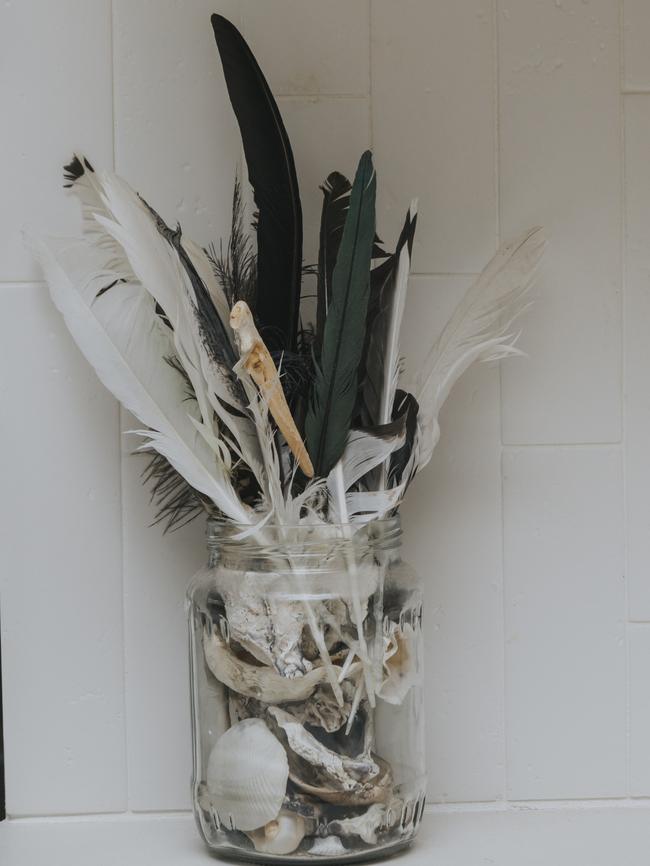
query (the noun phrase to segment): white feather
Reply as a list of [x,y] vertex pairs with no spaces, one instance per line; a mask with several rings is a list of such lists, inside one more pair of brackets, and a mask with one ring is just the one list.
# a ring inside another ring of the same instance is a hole
[[184,235],[181,240],[181,244],[189,257],[199,277],[208,291],[222,322],[231,345],[235,348],[234,336],[229,325],[230,308],[223,290],[216,277],[211,263],[206,253],[200,246]]
[[419,406],[417,442],[404,475],[405,479],[423,468],[429,461],[439,437],[438,415],[453,385],[471,364],[479,360],[495,360],[517,353],[515,346],[518,334],[511,331],[513,323],[526,307],[526,296],[544,249],[545,243],[541,228],[533,228],[514,241],[501,248],[467,292],[429,353],[416,380],[415,393]]
[[[175,250],[159,231],[150,212],[126,182],[109,172],[101,172],[102,197],[110,216],[99,215],[95,218],[123,246],[134,273],[164,311],[173,328],[175,351],[189,378],[198,402],[204,422],[211,426],[214,413],[231,433],[229,440],[262,485],[263,469],[260,448],[254,425],[247,414],[245,404],[234,394],[232,371],[223,368],[209,355],[202,337],[196,310],[197,303],[192,285]],[[205,253],[188,241],[189,256],[200,263],[199,277],[210,267]],[[230,331],[227,318],[223,329],[228,335]],[[237,411],[233,414],[229,409],[229,405]]]
[[71,334],[103,383],[125,407],[151,430],[146,432],[151,446],[164,455],[189,484],[208,497],[229,517],[243,523],[251,522],[249,515],[236,494],[222,463],[195,429],[190,414],[193,405],[187,398],[182,377],[166,361],[171,349],[169,336],[156,313],[152,298],[136,283],[120,283],[97,297],[103,285],[105,263],[98,258],[98,253],[85,243],[61,242],[49,246],[42,242],[34,244],[34,250],[42,266],[54,302],[63,315]]
[[330,507],[333,513],[332,520],[346,522],[345,495],[356,482],[369,472],[386,461],[394,451],[403,446],[405,438],[404,432],[390,437],[375,436],[363,430],[351,430],[342,457],[328,475],[327,485],[330,496]]
[[[395,287],[392,308],[390,312],[384,362],[386,373],[384,379],[380,402],[380,411],[379,424],[387,424],[391,421],[400,365],[400,344],[399,340],[406,300],[411,261],[408,244],[404,244],[400,252],[395,275]],[[409,218],[411,224],[416,217],[418,201],[414,199],[410,203]]]

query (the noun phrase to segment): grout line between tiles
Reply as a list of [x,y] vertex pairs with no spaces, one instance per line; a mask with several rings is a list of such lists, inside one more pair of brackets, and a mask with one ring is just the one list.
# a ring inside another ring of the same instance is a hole
[[358,93],[331,93],[315,91],[306,91],[297,93],[278,93],[274,92],[274,96],[278,101],[291,102],[298,102],[302,101],[313,102],[333,101],[368,100],[369,93],[362,94]]
[[368,0],[368,142],[369,148],[374,155],[374,140],[373,87],[373,29],[372,6],[371,0]]
[[[503,451],[503,381],[502,372],[503,366],[499,362],[498,369],[499,433],[499,475],[501,554],[501,597],[502,641],[502,688],[501,699],[502,721],[502,758],[503,762],[502,795],[505,800],[508,790],[508,722],[506,709],[507,697],[507,654],[506,625],[507,621],[505,553],[505,524]],[[495,249],[499,248],[501,240],[500,160],[500,131],[499,118],[500,114],[499,61],[499,0],[493,0],[492,8],[493,30],[493,112],[494,134],[493,142],[494,154],[493,172],[495,203]]]
[[[606,809],[620,811],[650,811],[650,797],[624,797],[565,800],[531,800],[509,801],[503,800],[466,802],[428,803],[425,808],[425,814],[431,815],[458,814],[538,813],[583,812]],[[160,821],[192,820],[192,812],[188,810],[172,810],[168,811],[115,812],[51,815],[42,815],[8,816],[4,824],[25,825],[108,824],[116,823],[133,824]]]
[[623,441],[619,440],[617,441],[591,442],[559,442],[539,443],[531,442],[513,443],[509,442],[503,443],[502,447],[507,450],[541,449],[554,449],[558,448],[567,449],[579,448],[586,449],[618,448],[622,451]]
[[[124,476],[122,432],[123,424],[123,408],[119,405],[117,416],[118,454],[119,464],[118,480],[119,488],[120,526],[120,576],[122,624],[122,695],[124,730],[124,777],[126,810],[130,809],[130,801],[131,797],[129,771],[129,736],[127,686],[128,675],[126,630],[127,624],[126,587],[125,581],[126,561],[125,553]],[[111,80],[112,120],[112,155],[113,169],[117,174],[117,138],[116,131],[117,121],[115,79],[115,5],[114,0],[110,0]]]
[[4,281],[0,281],[0,292],[3,289],[19,288],[23,289],[32,288],[47,290],[47,285],[45,281],[39,280],[6,280]]
[[[625,348],[626,343],[627,277],[626,255],[627,245],[627,184],[625,118],[625,98],[620,94],[619,99],[620,167],[620,280],[620,423],[623,455],[621,463],[622,483],[623,553],[624,615],[625,682],[625,776],[626,791],[629,797],[631,790],[631,656],[630,635],[628,525],[627,469],[625,457],[627,451],[626,394],[627,368]],[[619,89],[623,94],[625,78],[624,24],[624,1],[619,0]]]

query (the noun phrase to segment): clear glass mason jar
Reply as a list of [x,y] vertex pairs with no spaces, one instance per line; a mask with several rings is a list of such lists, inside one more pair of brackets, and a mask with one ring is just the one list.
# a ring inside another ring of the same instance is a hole
[[394,518],[353,529],[348,525],[264,526],[256,530],[208,521],[209,564],[193,578],[188,593],[193,741],[193,806],[199,830],[211,852],[263,863],[351,862],[383,856],[409,844],[417,832],[425,802],[424,722],[422,705],[421,590],[412,569],[400,559],[400,520]]

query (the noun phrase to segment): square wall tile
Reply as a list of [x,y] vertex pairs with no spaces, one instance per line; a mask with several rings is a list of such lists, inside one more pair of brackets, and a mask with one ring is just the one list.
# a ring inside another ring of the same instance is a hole
[[179,220],[185,233],[201,245],[216,244],[229,237],[233,187],[241,150],[239,131],[229,100],[210,21],[212,12],[221,12],[238,23],[241,5],[234,0],[194,0],[190,3],[179,3],[174,0],[114,0],[115,151],[117,171],[172,225]]
[[635,797],[650,797],[650,624],[633,624],[629,629],[630,677],[630,794]]
[[536,303],[523,322],[521,347],[529,356],[520,363],[503,366],[503,441],[512,444],[610,443],[621,439],[621,164],[621,99],[619,91],[619,5],[608,0],[548,2],[499,0],[499,47],[500,199],[502,238],[515,237],[529,226],[544,225],[550,242],[537,282]]
[[422,273],[470,273],[480,270],[494,252],[496,231],[494,32],[492,0],[439,0],[427,3],[420,0],[371,0],[372,74],[372,133],[378,173],[378,220],[382,232],[391,237],[398,235],[411,198],[420,196],[418,231],[414,247],[414,271]]
[[629,600],[629,613],[632,620],[650,620],[650,511],[648,493],[650,485],[650,390],[647,385],[650,368],[650,344],[647,337],[650,324],[650,179],[647,156],[650,145],[650,95],[625,96],[626,186],[627,230],[625,312],[625,403],[626,449],[625,453]]
[[650,42],[650,6],[646,0],[623,0],[624,86],[625,90],[650,91],[650,56],[648,50]]
[[3,495],[0,499],[0,542],[3,552],[0,586],[5,761],[7,813],[12,816],[115,812],[126,809],[126,771],[124,707],[118,407],[75,346],[44,285],[0,285],[0,340],[7,360],[0,373]]
[[77,202],[63,192],[63,165],[69,162],[75,150],[86,154],[92,162],[111,168],[113,146],[111,32],[110,0],[63,0],[53,3],[48,0],[30,0],[26,2],[4,2],[0,7],[0,105],[2,109],[3,151],[0,167],[2,202],[0,209],[0,281],[30,281],[41,277],[22,240],[22,231],[63,235],[78,233],[80,222]]
[[318,0],[275,0],[261,3],[257,0],[243,0],[244,33],[274,93],[296,95],[332,94],[343,95],[367,95],[369,91],[369,11],[372,0],[328,0],[327,4]]
[[626,794],[626,685],[624,556],[621,453],[616,447],[568,448],[511,448],[503,453],[504,510],[504,561],[506,692],[506,745],[509,799],[617,798]]
[[[430,802],[459,802],[496,800],[503,796],[504,774],[503,694],[503,634],[499,386],[498,368],[493,365],[480,365],[468,372],[453,390],[441,414],[442,435],[431,462],[414,481],[403,506],[404,558],[416,568],[424,584],[425,689],[427,735],[426,739]],[[410,281],[402,343],[407,360],[406,380],[420,365],[432,340],[437,336],[470,283],[470,278],[415,277]]]

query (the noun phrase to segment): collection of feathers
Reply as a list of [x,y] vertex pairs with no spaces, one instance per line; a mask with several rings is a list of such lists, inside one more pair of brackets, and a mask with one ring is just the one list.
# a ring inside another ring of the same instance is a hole
[[[54,300],[78,345],[104,384],[140,422],[141,448],[150,455],[144,479],[151,482],[160,520],[173,529],[203,512],[233,525],[236,538],[263,537],[264,526],[337,525],[347,538],[369,522],[396,514],[411,481],[429,462],[439,437],[438,415],[453,385],[473,362],[499,359],[517,353],[513,324],[527,304],[527,291],[545,244],[538,228],[502,247],[467,292],[422,363],[415,382],[405,385],[400,340],[417,216],[416,202],[411,202],[393,252],[385,250],[375,227],[376,177],[370,152],[363,153],[352,181],[335,171],[324,180],[318,263],[306,268],[303,262],[301,204],[291,147],[278,108],[252,52],[232,24],[217,14],[211,19],[230,97],[241,132],[250,187],[235,183],[231,237],[225,249],[204,249],[164,221],[124,180],[76,155],[65,169],[65,182],[82,202],[83,237],[34,244]],[[391,619],[381,593],[369,588],[362,599],[355,563],[348,564],[350,590],[336,623],[340,640],[329,646],[323,636],[334,616],[307,598],[270,613],[268,599],[245,596],[249,583],[236,574],[230,598],[222,585],[231,642],[225,640],[213,615],[200,641],[211,678],[202,688],[214,697],[213,718],[226,714],[208,760],[207,807],[229,815],[232,828],[245,832],[258,851],[286,855],[314,833],[312,854],[344,854],[343,836],[375,844],[379,827],[393,827],[387,816],[396,789],[388,756],[376,757],[371,710],[377,697],[391,705],[405,702],[406,689],[393,694],[391,667],[412,663],[420,620],[399,608]],[[364,715],[362,746],[354,759],[341,754],[337,731],[351,731],[358,710]],[[316,322],[307,324],[300,316],[304,275],[317,276]],[[372,615],[379,651],[369,653],[365,633],[371,594],[377,606]],[[309,623],[314,648],[311,659],[303,653],[302,623]],[[413,824],[423,802],[418,794],[409,821]],[[291,785],[302,799],[286,803]],[[250,232],[244,214],[255,211]]]
[[416,223],[416,204],[412,202],[393,253],[385,251],[374,230],[376,177],[370,152],[362,154],[353,182],[333,171],[324,182],[317,278],[317,319],[314,325],[302,324],[300,310],[303,273],[301,206],[292,150],[278,109],[255,58],[235,27],[216,15],[213,24],[230,98],[239,124],[256,213],[251,233],[244,224],[245,196],[237,183],[234,198],[232,233],[226,251],[205,250],[163,220],[124,180],[107,171],[95,171],[85,157],[76,155],[65,171],[66,183],[83,203],[83,238],[38,242],[36,250],[54,299],[78,345],[105,385],[141,423],[142,449],[153,454],[145,477],[152,482],[160,519],[173,528],[205,510],[237,524],[318,522],[362,523],[394,513],[415,475],[428,464],[439,435],[438,414],[453,384],[474,361],[503,358],[516,352],[513,322],[526,304],[525,294],[543,247],[542,232],[536,228],[501,249],[469,290],[430,351],[412,388],[401,384],[402,358],[399,341]]

